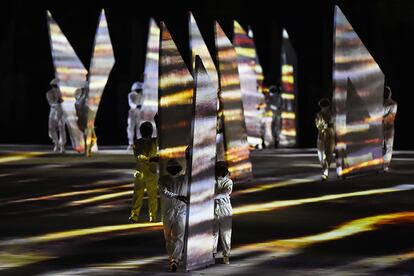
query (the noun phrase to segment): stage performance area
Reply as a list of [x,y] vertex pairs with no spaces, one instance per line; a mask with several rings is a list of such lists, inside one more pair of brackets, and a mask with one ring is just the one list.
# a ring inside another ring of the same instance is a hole
[[[232,251],[229,265],[223,265],[221,253],[216,255],[216,265],[186,273],[181,266],[176,273],[184,275],[340,275],[411,275],[414,271],[414,151],[395,151],[389,172],[337,179],[333,163],[328,181],[322,181],[316,149],[266,149],[251,151],[253,181],[235,184],[231,197],[233,208]],[[50,146],[5,145],[0,147],[0,275],[170,275],[161,222],[149,223],[132,223],[128,222],[133,192],[134,155],[123,147],[115,148],[100,147],[100,151],[88,158],[71,151],[62,154],[50,152]],[[140,220],[148,221],[147,199],[145,197]]]

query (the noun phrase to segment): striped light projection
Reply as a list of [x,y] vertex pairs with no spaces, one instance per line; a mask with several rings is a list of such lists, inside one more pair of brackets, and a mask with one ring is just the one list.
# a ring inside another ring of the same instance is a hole
[[159,136],[160,168],[160,175],[166,174],[165,167],[166,163],[169,158],[177,158],[181,164],[185,167],[185,151],[191,140],[191,119],[193,112],[193,79],[182,58],[171,36],[164,23],[162,21],[161,26],[161,30],[159,60],[159,96],[158,110],[160,123]]
[[381,171],[383,166],[382,146],[383,140],[382,127],[384,75],[378,65],[368,51],[340,9],[337,5],[335,10],[334,59],[334,70],[333,74],[334,88],[333,98],[336,117],[335,121],[337,162],[337,176],[342,176],[370,171]]
[[256,64],[257,57],[253,39],[251,38],[237,21],[234,21],[234,39],[233,41],[237,56],[238,69],[240,77],[240,86],[241,90],[244,114],[249,144],[253,146],[260,145],[262,144],[261,122],[262,120],[262,111],[258,110],[259,105],[264,102],[264,95],[258,91],[258,78]]
[[199,56],[196,56],[194,73],[195,77],[194,108],[193,133],[192,154],[190,160],[191,164],[188,191],[189,202],[187,216],[188,228],[186,240],[186,271],[197,269],[214,263],[213,253],[213,231],[214,209],[215,179],[216,139],[217,111],[216,113],[217,91],[216,87],[211,80]]
[[147,44],[147,48],[145,66],[144,72],[143,97],[142,105],[141,110],[141,122],[148,121],[152,123],[154,128],[154,134],[156,127],[154,120],[154,116],[158,111],[158,76],[159,52],[160,30],[157,24],[152,17],[150,20],[149,32]]
[[91,145],[93,132],[96,116],[102,95],[115,61],[112,46],[105,14],[104,10],[102,10],[99,20],[99,24],[95,36],[94,48],[91,61],[89,73],[90,73],[90,84],[88,98],[88,108],[89,106],[87,129],[87,142],[89,146]]
[[216,67],[205,42],[202,36],[195,19],[191,12],[189,15],[189,29],[190,47],[192,54],[192,65],[195,72],[195,59],[196,55],[199,55],[201,59],[209,77],[216,90],[218,89],[219,85],[218,73]]
[[297,90],[296,76],[297,64],[297,59],[296,54],[291,44],[287,31],[283,29],[282,49],[281,56],[281,75],[282,95],[281,93],[282,101],[281,126],[281,131],[279,134],[279,145],[282,147],[292,147],[296,146],[297,120],[296,122]]
[[225,34],[220,26],[216,21],[215,26],[215,37],[217,53],[217,58],[219,66],[219,76],[221,92],[221,101],[223,105],[224,125],[224,135],[226,152],[225,157],[228,164],[230,173],[233,180],[244,180],[252,177],[252,166],[250,160],[249,145],[247,141],[247,134],[244,116],[242,98],[240,87],[240,82],[237,61],[237,54],[231,42]]
[[77,118],[75,106],[75,101],[76,101],[74,93],[76,89],[82,87],[84,84],[86,79],[87,71],[79,59],[74,50],[49,11],[47,11],[47,15],[51,48],[55,70],[55,77],[59,79],[59,87],[62,93],[63,101],[62,106],[70,136],[72,147],[79,152],[83,152],[85,147],[84,143],[83,134],[79,129],[77,125]]

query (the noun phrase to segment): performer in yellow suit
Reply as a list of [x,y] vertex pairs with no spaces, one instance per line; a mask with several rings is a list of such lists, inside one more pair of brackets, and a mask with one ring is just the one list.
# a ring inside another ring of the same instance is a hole
[[146,121],[140,125],[140,131],[142,138],[134,141],[133,150],[134,148],[134,154],[137,160],[136,169],[134,176],[134,191],[131,214],[129,218],[130,222],[137,222],[142,204],[145,188],[148,196],[149,214],[150,222],[157,221],[157,215],[158,206],[157,195],[157,184],[158,180],[157,173],[157,146],[158,148],[157,138],[152,137],[153,127],[150,122]]

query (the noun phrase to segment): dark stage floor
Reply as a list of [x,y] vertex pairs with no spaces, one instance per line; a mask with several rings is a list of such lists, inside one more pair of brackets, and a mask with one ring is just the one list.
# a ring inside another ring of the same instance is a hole
[[[250,183],[236,185],[232,198],[234,210],[233,225],[233,251],[230,265],[220,264],[188,274],[181,271],[177,274],[196,275],[414,275],[414,152],[396,152],[390,173],[370,175],[339,181],[332,175],[328,183],[320,181],[319,168],[315,150],[265,150],[252,153],[255,179]],[[128,224],[128,218],[132,192],[132,177],[134,162],[132,155],[121,149],[107,149],[88,159],[70,152],[64,155],[47,153],[45,147],[1,146],[0,154],[0,275],[169,275],[161,223]]]

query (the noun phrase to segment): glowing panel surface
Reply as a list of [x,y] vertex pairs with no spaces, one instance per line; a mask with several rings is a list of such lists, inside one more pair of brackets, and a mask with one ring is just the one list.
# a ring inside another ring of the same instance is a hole
[[243,109],[242,99],[238,69],[237,64],[237,54],[231,42],[227,37],[222,29],[216,21],[215,28],[215,37],[219,70],[221,94],[221,101],[223,105],[224,125],[224,135],[226,151],[225,158],[228,164],[232,179],[235,180],[247,179],[251,177],[252,173],[252,168],[250,160],[249,146],[247,140],[247,135]]
[[253,39],[249,37],[247,33],[237,21],[234,21],[234,41],[233,41],[237,55],[238,69],[240,77],[240,86],[241,90],[244,114],[249,144],[254,146],[262,144],[262,133],[261,129],[262,113],[258,108],[259,105],[264,102],[264,95],[258,91],[258,83],[256,63],[257,57]]
[[191,163],[188,195],[189,201],[187,216],[188,226],[186,245],[186,270],[192,270],[206,266],[214,263],[213,252],[213,230],[214,208],[215,178],[216,140],[216,131],[217,117],[216,113],[217,91],[215,86],[211,80],[199,56],[196,56],[195,67],[194,115],[193,126],[193,139]]
[[161,23],[161,29],[159,63],[159,96],[158,110],[160,123],[159,136],[160,170],[160,175],[166,174],[165,167],[166,161],[170,158],[177,158],[183,166],[185,163],[185,151],[191,140],[191,119],[193,111],[193,79],[182,58],[171,36],[164,23]]
[[283,33],[282,45],[281,62],[281,72],[282,96],[281,131],[279,135],[279,145],[283,147],[292,147],[296,145],[296,112],[297,92],[296,77],[297,59],[296,54],[291,44],[287,31],[284,28]]
[[82,87],[86,79],[87,71],[81,62],[67,39],[61,30],[49,11],[48,10],[47,14],[51,48],[55,70],[55,77],[59,79],[59,87],[62,93],[63,101],[62,106],[70,136],[72,147],[79,152],[84,152],[84,143],[83,134],[79,129],[77,125],[77,118],[75,106],[75,97],[74,93],[76,89]]
[[160,30],[156,23],[151,17],[149,29],[149,34],[147,44],[147,48],[144,74],[143,95],[143,100],[141,110],[141,122],[148,121],[152,123],[154,127],[154,134],[155,132],[155,126],[154,117],[158,110],[158,74],[159,52]]
[[91,143],[92,130],[94,127],[95,120],[102,94],[108,80],[111,71],[115,61],[112,46],[105,14],[106,13],[102,10],[99,20],[99,24],[95,36],[94,50],[93,51],[90,67],[90,84],[88,98],[88,105],[89,109],[88,116],[88,122],[87,126],[90,131],[87,131],[87,144]]
[[337,176],[342,176],[353,173],[381,170],[383,165],[382,146],[383,140],[382,127],[384,75],[378,65],[368,51],[340,9],[336,6],[335,13],[335,25],[334,70],[333,74],[334,88],[333,99],[336,117],[335,122],[337,162]]
[[217,90],[219,86],[218,79],[218,75],[216,67],[213,61],[209,52],[206,44],[203,38],[193,15],[190,13],[189,23],[189,27],[190,47],[192,54],[192,58],[193,70],[195,67],[195,59],[196,55],[199,55],[203,62],[203,64],[210,78],[212,83]]

